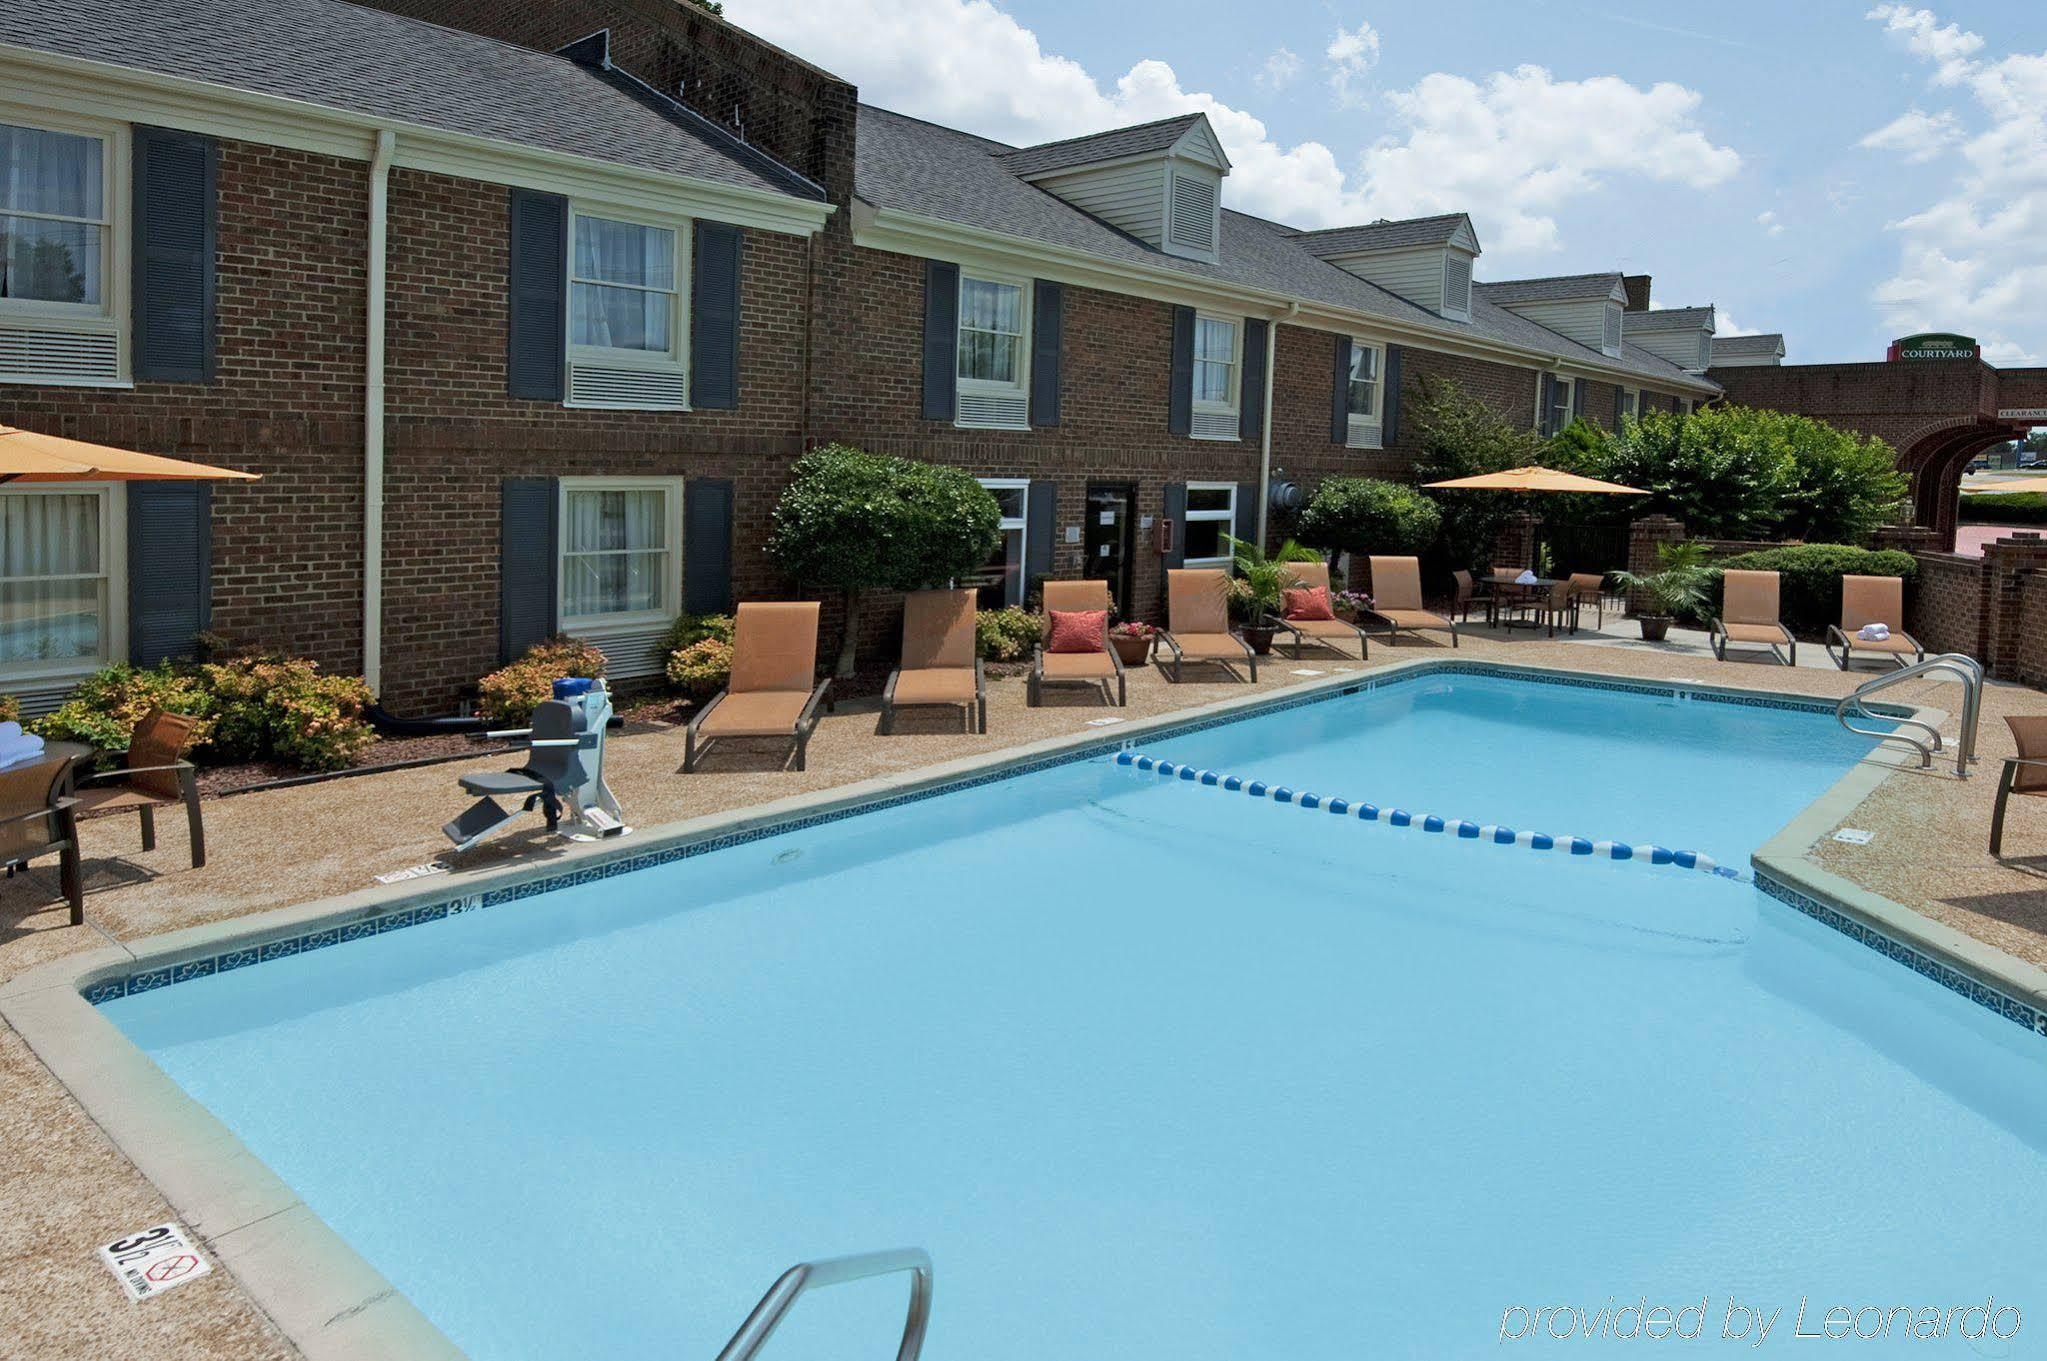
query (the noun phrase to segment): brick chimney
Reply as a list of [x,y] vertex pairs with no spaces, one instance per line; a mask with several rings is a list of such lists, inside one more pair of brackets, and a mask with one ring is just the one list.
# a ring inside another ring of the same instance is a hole
[[1650,310],[1651,288],[1651,275],[1624,275],[1622,281],[1626,297],[1625,310],[1633,312],[1642,312]]

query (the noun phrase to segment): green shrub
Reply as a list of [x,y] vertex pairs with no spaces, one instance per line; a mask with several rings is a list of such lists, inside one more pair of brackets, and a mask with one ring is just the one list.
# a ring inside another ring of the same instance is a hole
[[31,730],[47,739],[81,742],[103,753],[125,752],[136,724],[154,708],[202,719],[194,740],[195,749],[205,742],[216,705],[200,674],[167,662],[148,668],[137,668],[123,662],[108,666],[83,679],[67,703],[29,725]]
[[[1775,571],[1780,574],[1780,611],[1783,623],[1800,637],[1822,637],[1827,627],[1839,623],[1841,606],[1841,578],[1846,575],[1895,576],[1910,582],[1916,570],[1916,561],[1910,553],[1894,550],[1871,550],[1840,544],[1804,544],[1746,553],[1723,559],[1714,565],[1721,571],[1737,569]],[[1717,601],[1721,594],[1716,583],[1714,594]]]
[[729,681],[734,653],[731,642],[714,637],[701,637],[696,641],[672,651],[666,664],[666,675],[671,684],[692,700],[703,701],[725,688]]
[[1442,526],[1444,514],[1430,498],[1406,485],[1373,478],[1341,477],[1324,479],[1301,514],[1298,530],[1300,538],[1327,552],[1347,551],[1357,554],[1418,554],[1435,543]]
[[479,679],[479,704],[484,715],[492,721],[511,726],[526,724],[538,704],[552,696],[552,682],[562,677],[601,677],[608,662],[600,649],[582,640],[560,635],[534,645],[516,661]]
[[2047,494],[2026,492],[1970,495],[1960,497],[1960,519],[1967,522],[2010,525],[2047,524]]
[[718,613],[695,615],[686,613],[678,616],[670,626],[663,645],[663,655],[670,655],[708,639],[730,644],[733,640],[736,625],[733,615]]
[[1000,507],[991,494],[963,470],[833,444],[811,451],[796,462],[793,480],[773,510],[768,550],[786,575],[800,584],[834,587],[843,593],[845,605],[835,675],[852,675],[863,595],[870,590],[913,590],[939,586],[974,573],[993,554],[1000,540]]
[[306,659],[248,656],[203,664],[198,670],[213,698],[214,716],[206,741],[207,754],[219,760],[277,759],[311,770],[343,769],[358,762],[377,740],[365,714],[372,698],[365,682],[359,677],[320,674],[318,664]]
[[983,610],[976,613],[977,654],[985,660],[1014,661],[1027,657],[1043,636],[1043,617],[1019,607],[1013,606],[995,610]]
[[20,711],[18,701],[12,696],[0,695],[0,722],[20,722]]

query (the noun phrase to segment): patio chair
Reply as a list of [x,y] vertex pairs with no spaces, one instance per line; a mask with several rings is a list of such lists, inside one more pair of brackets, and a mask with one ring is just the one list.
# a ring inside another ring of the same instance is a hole
[[134,728],[128,748],[118,768],[82,778],[75,798],[78,815],[133,810],[139,814],[143,851],[156,849],[155,810],[183,804],[188,822],[191,867],[198,868],[206,863],[204,829],[195,768],[182,757],[199,727],[199,719],[152,709]]
[[891,674],[882,697],[881,732],[892,733],[898,707],[957,706],[964,708],[971,732],[987,733],[985,684],[982,665],[977,653],[975,621],[977,600],[975,591],[938,589],[913,592],[905,597],[901,665]]
[[35,858],[52,853],[59,855],[60,892],[69,905],[71,925],[84,925],[82,871],[75,820],[76,800],[66,795],[69,771],[76,757],[56,756],[0,769],[0,860],[10,877]]
[[[1845,575],[1842,579],[1842,609],[1840,626],[1829,626],[1826,648],[1829,656],[1845,672],[1859,652],[1887,658],[1901,669],[1925,659],[1924,648],[1904,629],[1903,579],[1886,576]],[[1890,636],[1881,640],[1859,637],[1861,629],[1872,624],[1883,624]]]
[[1603,628],[1603,619],[1607,598],[1604,573],[1571,573],[1567,580],[1569,598],[1573,607],[1581,611],[1585,604],[1590,603],[1596,608],[1596,628]]
[[1214,662],[1227,670],[1232,662],[1248,662],[1250,682],[1257,681],[1257,656],[1248,643],[1230,629],[1228,615],[1228,574],[1220,569],[1173,569],[1168,571],[1168,626],[1159,639],[1172,653],[1171,680],[1180,682],[1184,662]]
[[[553,684],[553,698],[536,705],[530,728],[486,732],[485,739],[513,739],[513,750],[528,753],[525,765],[507,770],[459,777],[459,787],[479,800],[442,829],[460,852],[509,827],[522,814],[541,808],[549,833],[561,832],[572,839],[589,840],[625,834],[621,811],[604,777],[605,735],[613,712],[608,689],[603,679],[563,678]],[[496,796],[519,800],[520,808],[508,809],[496,802]]]
[[1468,624],[1473,606],[1483,606],[1487,625],[1494,623],[1495,597],[1491,589],[1492,581],[1489,577],[1486,583],[1479,583],[1469,571],[1460,569],[1453,571],[1455,593],[1452,614]]
[[831,684],[815,680],[820,606],[815,602],[746,602],[736,610],[733,660],[729,684],[688,724],[683,772],[691,773],[716,740],[728,738],[778,738],[790,741],[797,772],[806,769],[807,745],[817,724],[817,710]]
[[1449,618],[1426,609],[1422,593],[1418,558],[1411,556],[1373,556],[1369,558],[1371,575],[1372,613],[1386,623],[1389,643],[1397,646],[1399,633],[1404,630],[1418,637],[1421,629],[1448,631],[1454,648],[1459,645],[1456,624]]
[[1709,642],[1719,660],[1726,661],[1729,643],[1761,644],[1767,647],[1774,659],[1787,666],[1796,666],[1796,638],[1780,622],[1780,576],[1777,571],[1729,570],[1723,573],[1723,601],[1720,615],[1709,622]]
[[1994,856],[2000,855],[2007,804],[2010,796],[2047,797],[2047,716],[2008,716],[2006,720],[2015,741],[2018,754],[2005,760],[1995,801],[1988,850]]
[[[1048,581],[1043,583],[1044,633],[1033,655],[1032,669],[1027,688],[1027,702],[1032,708],[1040,705],[1046,684],[1078,684],[1099,687],[1106,701],[1111,700],[1110,681],[1114,681],[1113,702],[1120,707],[1127,702],[1127,678],[1123,664],[1107,638],[1107,619],[1113,605],[1106,580],[1099,579]],[[1053,613],[1086,613],[1100,611],[1104,619],[1100,648],[1052,651]]]
[[[1354,637],[1359,645],[1359,660],[1368,657],[1368,644],[1365,631],[1354,623],[1335,618],[1331,610],[1327,618],[1288,616],[1284,605],[1280,616],[1267,616],[1272,628],[1291,634],[1294,660],[1301,660],[1303,643],[1310,642],[1346,656],[1337,645],[1339,641]],[[1324,592],[1322,604],[1328,602],[1330,587],[1330,569],[1324,562],[1299,562],[1285,564],[1298,584],[1292,589]]]

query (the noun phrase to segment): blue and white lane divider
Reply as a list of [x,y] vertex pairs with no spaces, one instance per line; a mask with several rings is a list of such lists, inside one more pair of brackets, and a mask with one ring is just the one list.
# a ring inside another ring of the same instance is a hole
[[1488,844],[1521,846],[1535,851],[1560,851],[1573,856],[1674,866],[1746,883],[1754,881],[1748,872],[1719,864],[1708,855],[1694,851],[1526,831],[1394,808],[1384,809],[1371,803],[1314,793],[1163,760],[1130,749],[1116,752],[1114,764],[1160,776],[1312,810]]

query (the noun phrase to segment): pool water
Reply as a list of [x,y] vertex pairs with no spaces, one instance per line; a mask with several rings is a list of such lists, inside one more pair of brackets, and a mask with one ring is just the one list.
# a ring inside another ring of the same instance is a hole
[[[2018,1307],[2026,1324],[2011,1338],[1917,1340],[1840,1341],[1855,1354],[2037,1355],[2047,1331],[2047,1043],[1741,884],[1692,871],[1576,859],[1365,824],[1142,775],[1095,758],[110,1003],[105,1012],[474,1358],[712,1357],[783,1268],[823,1256],[914,1244],[936,1260],[933,1361],[1442,1358],[1566,1344],[1517,1336],[1523,1310],[1664,1305],[1717,1341],[1733,1306],[1781,1312],[1764,1350],[1795,1349],[1829,1309]],[[1735,866],[1869,750],[1823,715],[1459,674],[1436,675],[1146,744],[1157,755],[1357,799],[1538,830],[1694,849]],[[771,1358],[892,1357],[908,1282],[894,1276],[806,1297],[765,1352]]]

